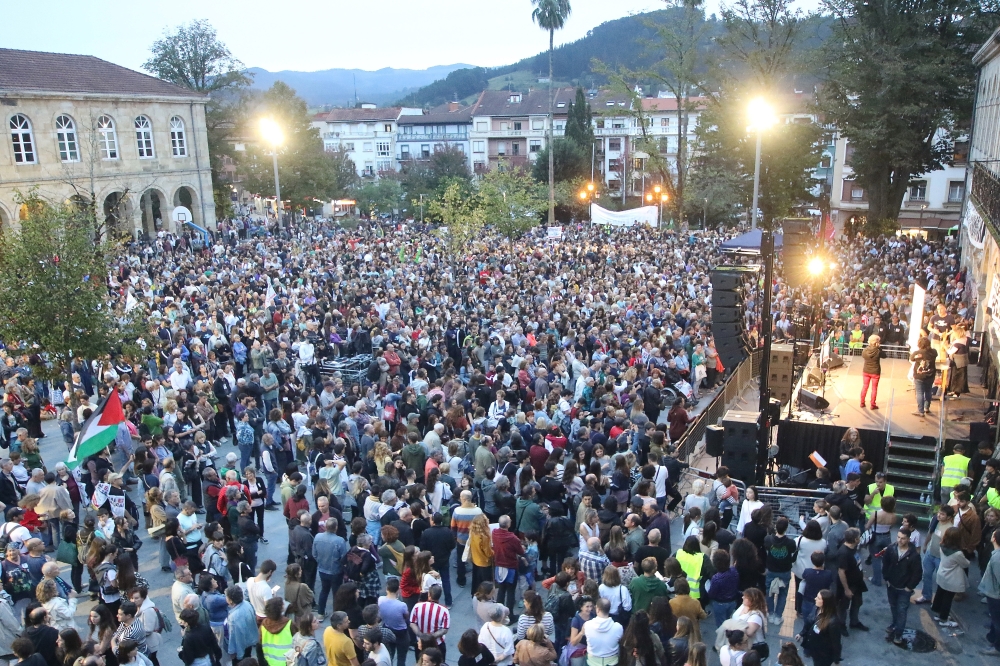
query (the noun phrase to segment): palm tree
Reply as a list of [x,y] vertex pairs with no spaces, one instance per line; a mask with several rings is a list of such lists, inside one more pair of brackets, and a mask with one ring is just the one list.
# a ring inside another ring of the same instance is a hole
[[548,125],[548,167],[549,207],[548,222],[549,226],[554,226],[555,222],[554,211],[555,202],[554,195],[553,103],[553,65],[554,31],[563,28],[566,20],[571,12],[570,0],[532,0],[533,6],[532,19],[540,28],[549,32],[549,92]]

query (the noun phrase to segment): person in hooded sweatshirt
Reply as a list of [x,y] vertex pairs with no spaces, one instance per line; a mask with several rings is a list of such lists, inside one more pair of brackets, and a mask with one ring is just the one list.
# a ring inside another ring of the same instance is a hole
[[606,666],[616,666],[619,652],[619,644],[623,634],[623,627],[610,617],[610,603],[608,599],[601,598],[595,602],[596,616],[584,623],[583,630],[587,640],[587,648],[588,662],[592,659]]

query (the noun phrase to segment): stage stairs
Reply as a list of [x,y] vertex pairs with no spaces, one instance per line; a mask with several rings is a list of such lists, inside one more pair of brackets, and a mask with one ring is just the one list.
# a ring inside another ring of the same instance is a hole
[[929,436],[894,435],[890,433],[885,465],[885,471],[888,483],[894,486],[898,514],[913,513],[923,522],[929,521],[933,505],[935,504],[934,485],[938,469],[938,441],[935,437]]

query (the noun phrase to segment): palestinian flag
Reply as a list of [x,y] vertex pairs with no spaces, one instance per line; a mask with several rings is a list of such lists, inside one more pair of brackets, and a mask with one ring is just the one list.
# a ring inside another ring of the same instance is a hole
[[85,422],[66,461],[66,465],[72,470],[88,457],[102,450],[115,440],[119,424],[125,421],[121,404],[117,391],[112,390]]

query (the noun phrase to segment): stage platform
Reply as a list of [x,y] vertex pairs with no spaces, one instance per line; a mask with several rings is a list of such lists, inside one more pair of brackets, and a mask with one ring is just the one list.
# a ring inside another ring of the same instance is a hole
[[[878,388],[878,410],[870,410],[871,388],[863,410],[860,406],[863,361],[860,356],[844,356],[844,366],[832,370],[827,374],[825,390],[811,388],[830,402],[829,407],[822,411],[810,409],[797,403],[793,407],[791,419],[821,424],[885,432],[889,431],[893,435],[924,436],[938,437],[943,422],[945,440],[969,440],[969,422],[982,421],[988,402],[985,397],[985,390],[980,385],[980,368],[969,365],[970,392],[957,399],[941,400],[940,390],[933,403],[931,415],[921,418],[915,414],[915,392],[908,378],[911,363],[905,359],[883,359],[881,363],[882,371]],[[788,411],[787,405],[782,413],[782,418],[786,418]]]

